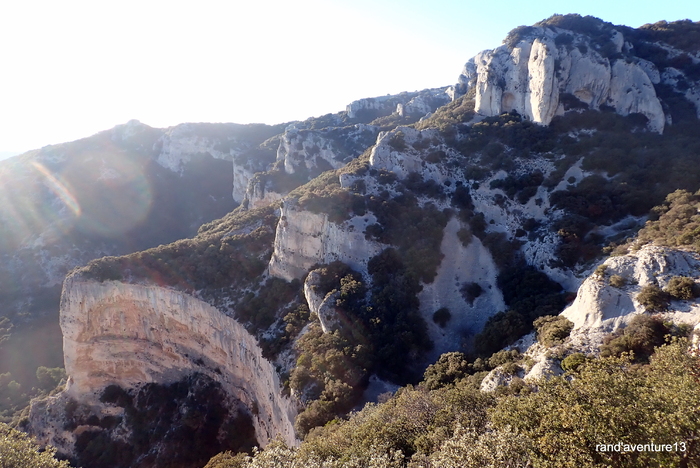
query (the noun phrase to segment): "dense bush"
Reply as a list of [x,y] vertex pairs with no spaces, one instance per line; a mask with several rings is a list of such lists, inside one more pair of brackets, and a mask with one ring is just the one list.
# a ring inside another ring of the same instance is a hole
[[481,333],[476,335],[474,341],[474,352],[481,356],[488,356],[518,339],[533,330],[533,321],[539,317],[547,315],[556,315],[563,309],[565,302],[561,286],[548,278],[545,274],[532,267],[521,264],[517,264],[502,271],[497,278],[497,283],[503,294],[505,303],[509,307],[508,311],[498,313],[488,319]]
[[213,289],[250,284],[263,272],[268,263],[278,219],[274,205],[249,211],[236,210],[219,220],[202,225],[197,236],[191,239],[185,239],[166,245],[121,257],[107,257],[89,262],[87,266],[78,271],[83,275],[101,281],[112,279],[148,280],[157,284],[173,286],[186,291]]
[[581,367],[587,360],[586,355],[582,353],[574,353],[565,357],[561,362],[561,368],[565,371],[570,372],[575,371]]
[[403,383],[418,380],[410,364],[422,352],[431,348],[432,344],[427,335],[427,325],[419,313],[419,303],[417,295],[421,288],[417,275],[408,266],[401,257],[399,251],[389,248],[369,260],[368,271],[372,278],[372,286],[370,300],[371,307],[367,307],[362,319],[368,331],[368,335],[375,346],[376,360],[374,371],[391,380]]
[[466,356],[460,352],[449,352],[441,355],[437,362],[429,366],[424,373],[423,380],[423,384],[430,390],[452,385],[471,374],[472,370]]
[[564,316],[559,315],[557,316],[544,316],[537,319],[532,323],[537,333],[537,341],[545,346],[550,347],[563,342],[563,340],[567,338],[573,328],[574,324]]
[[620,356],[624,353],[633,352],[635,361],[646,362],[653,353],[655,348],[664,344],[666,336],[671,333],[671,329],[660,320],[646,315],[637,315],[630,322],[628,326],[617,332],[606,337],[603,344],[600,349],[602,356]]
[[506,195],[511,199],[516,199],[519,203],[523,204],[527,203],[530,198],[536,194],[538,187],[544,182],[544,177],[541,171],[535,171],[535,172],[522,175],[517,177],[510,175],[503,179],[493,180],[490,184],[490,188],[503,190]]
[[306,184],[292,191],[289,195],[289,200],[298,200],[299,207],[317,213],[326,213],[330,221],[337,223],[343,222],[354,215],[363,215],[365,211],[365,204],[364,197],[340,186],[338,173],[334,171],[327,171]]
[[467,94],[455,100],[450,103],[439,108],[429,117],[415,124],[415,128],[421,130],[427,128],[437,128],[444,133],[449,133],[452,129],[452,125],[468,122],[474,115],[474,96]]
[[377,224],[369,226],[366,231],[366,236],[387,244],[396,246],[405,265],[410,271],[414,275],[423,282],[429,283],[433,281],[443,256],[440,249],[443,236],[443,231],[449,219],[448,214],[438,209],[431,202],[421,207],[416,197],[411,193],[406,193],[393,198],[378,196],[369,196],[367,202],[368,209],[374,213],[377,219]]
[[654,208],[653,213],[657,218],[648,221],[630,246],[637,247],[652,242],[658,245],[674,247],[690,247],[700,252],[700,215],[698,211],[700,207],[700,192],[693,193],[683,190],[677,190],[667,196],[664,204]]
[[156,466],[166,466],[174,468],[201,466],[214,455],[224,450],[241,451],[250,451],[255,442],[255,433],[251,417],[243,408],[234,405],[221,384],[202,374],[194,374],[167,385],[149,383],[136,390],[124,390],[115,385],[107,387],[101,396],[101,401],[109,406],[114,405],[124,409],[124,422],[131,430],[125,433],[121,419],[110,416],[99,417],[91,412],[90,407],[75,402],[66,407],[66,429],[73,430],[80,425],[74,449],[77,465],[98,468],[126,468]]
[[443,329],[451,319],[451,314],[448,308],[444,307],[437,310],[433,315],[433,321],[437,324]]
[[672,46],[688,52],[694,53],[700,51],[700,23],[687,20],[673,21],[674,22],[661,21],[651,24],[646,24],[637,29],[637,38],[651,42],[662,41]]
[[336,304],[343,325],[332,333],[324,334],[316,324],[297,342],[300,356],[290,378],[290,387],[303,394],[308,403],[306,409],[298,416],[295,427],[300,434],[305,434],[315,426],[322,425],[355,406],[371,372],[398,383],[417,381],[419,376],[415,375],[414,364],[420,354],[432,347],[427,335],[427,325],[419,313],[417,294],[421,288],[416,276],[406,268],[397,250],[388,249],[369,260],[368,271],[373,280],[369,303],[365,301],[366,289],[359,275],[351,271],[338,281],[339,274],[344,273],[347,267],[335,264],[323,267],[322,287],[340,291]]
[[642,305],[643,305],[648,312],[661,312],[666,310],[670,302],[670,295],[657,286],[652,284],[643,287],[636,297],[636,300]]
[[[700,448],[693,442],[700,429],[700,412],[695,404],[700,396],[700,389],[691,375],[697,375],[699,360],[687,353],[687,341],[660,347],[654,355],[649,366],[644,367],[634,366],[625,358],[605,358],[588,362],[580,366],[576,378],[555,377],[538,382],[538,391],[524,395],[501,398],[490,417],[495,429],[511,428],[534,444],[528,452],[532,466],[549,467],[580,466],[696,466],[700,455]],[[664,440],[677,442],[685,447],[685,451],[636,451],[632,452],[600,451],[598,444],[635,443]]]
[[616,288],[620,288],[624,287],[627,283],[626,279],[622,276],[618,275],[611,275],[610,280],[610,285]]
[[282,312],[283,307],[296,299],[300,291],[300,282],[296,280],[288,282],[279,278],[269,278],[261,288],[256,293],[250,292],[245,295],[238,303],[235,310],[236,318],[243,323],[250,323],[253,331],[262,330],[268,328],[278,317]]
[[685,300],[691,300],[700,296],[700,289],[692,278],[680,276],[674,276],[669,281],[665,289],[666,292],[676,299]]
[[[277,441],[252,457],[219,456],[210,463],[209,468],[290,468],[302,466],[312,468],[463,468],[518,466],[556,467],[639,466],[697,466],[700,450],[695,441],[700,428],[700,390],[695,379],[700,365],[699,358],[687,353],[688,341],[679,340],[658,349],[648,365],[633,365],[628,358],[586,358],[575,355],[569,357],[577,363],[576,378],[553,377],[536,381],[538,391],[483,393],[472,387],[464,375],[465,358],[456,353],[445,356],[431,371],[435,389],[430,391],[427,386],[403,388],[382,404],[370,404],[348,418],[313,430],[298,448],[288,447]],[[620,443],[677,443],[686,450],[617,452],[600,450],[598,445]],[[447,385],[440,383],[443,376]]]
[[498,312],[488,319],[482,331],[476,335],[474,342],[474,352],[480,356],[487,356],[508,345],[514,342],[531,331],[532,327],[522,315],[513,310],[509,310],[506,312]]
[[371,344],[364,343],[359,333],[359,328],[346,327],[341,331],[337,330],[332,333],[323,333],[318,324],[312,324],[311,329],[300,338],[296,345],[300,353],[297,363],[290,377],[290,387],[301,393],[308,406],[297,417],[295,428],[299,436],[304,436],[314,427],[322,425],[351,409],[357,402],[366,383],[368,369],[371,364]]
[[472,306],[475,299],[481,296],[483,289],[478,283],[474,282],[465,282],[460,288],[460,292],[463,298]]

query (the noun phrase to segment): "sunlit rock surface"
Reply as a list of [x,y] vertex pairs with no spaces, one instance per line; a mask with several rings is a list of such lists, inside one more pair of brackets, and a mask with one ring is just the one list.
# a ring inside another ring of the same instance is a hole
[[358,271],[366,270],[366,264],[369,259],[383,250],[379,243],[366,239],[363,229],[372,222],[373,215],[368,214],[363,217],[355,217],[341,224],[330,222],[326,213],[315,213],[300,209],[292,200],[285,200],[276,232],[273,252],[268,269],[270,275],[288,280],[303,277],[313,265],[341,261]]
[[[644,286],[657,285],[663,289],[673,276],[684,276],[700,280],[700,256],[694,252],[673,249],[651,245],[647,245],[636,252],[607,259],[604,263],[606,269],[603,277],[595,273],[587,278],[579,288],[576,299],[562,314],[574,323],[572,338],[582,342],[588,341],[592,346],[601,342],[604,334],[609,333],[627,325],[635,315],[646,313],[644,306],[637,301],[636,297]],[[700,304],[697,300],[687,301],[673,300],[667,312],[661,313],[665,319],[680,323],[695,325],[700,321]],[[621,287],[615,287],[610,284],[610,278],[613,274],[624,278],[626,284]]]
[[336,309],[336,303],[340,295],[340,291],[333,291],[326,294],[318,290],[321,277],[319,270],[313,270],[308,274],[304,284],[304,294],[311,313],[317,315],[319,322],[324,333],[330,333],[339,326],[339,319]]
[[[128,390],[151,382],[162,383],[174,382],[196,372],[204,374],[221,383],[224,389],[251,411],[258,443],[265,445],[277,436],[291,444],[295,443],[293,425],[296,409],[292,401],[281,394],[280,381],[273,365],[262,357],[262,352],[255,339],[240,324],[204,302],[182,292],[155,286],[132,285],[111,281],[101,283],[68,277],[65,284],[61,304],[61,327],[63,332],[65,367],[70,379],[64,395],[83,403],[99,406],[99,396],[106,386],[117,385]],[[32,415],[32,421],[44,421],[31,427],[42,441],[63,446],[60,439],[66,434],[41,415]]]
[[[637,113],[646,116],[650,130],[660,132],[664,129],[666,117],[653,85],[659,78],[659,70],[650,62],[641,60],[630,60],[612,55],[608,56],[594,47],[590,37],[557,28],[534,27],[513,46],[505,45],[479,53],[466,64],[455,88],[457,96],[475,88],[476,112],[486,116],[494,116],[504,112],[514,111],[535,122],[548,125],[554,116],[564,112],[571,103],[564,100],[565,95],[592,109],[609,106],[622,115]],[[618,55],[626,45],[622,33],[616,30],[610,41]]]

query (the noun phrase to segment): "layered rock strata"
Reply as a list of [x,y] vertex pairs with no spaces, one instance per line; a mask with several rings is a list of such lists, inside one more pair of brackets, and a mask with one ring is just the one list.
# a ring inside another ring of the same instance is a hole
[[[62,399],[71,398],[83,404],[100,407],[99,397],[107,386],[116,385],[125,389],[136,388],[150,382],[165,384],[178,381],[190,374],[201,373],[221,383],[223,389],[250,409],[257,440],[263,446],[278,436],[290,444],[296,443],[293,425],[296,409],[292,401],[281,394],[280,381],[273,365],[262,357],[262,352],[255,339],[237,322],[208,304],[185,293],[155,286],[138,285],[109,281],[102,283],[69,277],[66,281],[61,302],[61,326],[64,338],[65,369],[70,379]],[[71,436],[43,415],[32,415],[32,431],[44,442],[63,447],[70,444]]]

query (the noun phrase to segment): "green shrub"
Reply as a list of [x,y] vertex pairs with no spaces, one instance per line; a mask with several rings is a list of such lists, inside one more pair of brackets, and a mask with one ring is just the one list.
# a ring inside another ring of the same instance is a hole
[[449,352],[441,355],[437,362],[429,366],[426,370],[423,377],[423,382],[428,389],[432,390],[454,384],[470,374],[470,366],[466,356],[462,353],[458,352]]
[[568,372],[575,371],[583,364],[585,363],[587,359],[585,354],[581,353],[574,353],[565,357],[561,362],[561,366],[563,370]]
[[444,229],[450,217],[450,213],[438,209],[433,203],[428,203],[421,207],[416,197],[412,193],[408,192],[390,199],[388,193],[384,196],[369,196],[367,202],[367,206],[375,215],[377,219],[377,224],[368,226],[365,232],[367,237],[376,239],[380,242],[396,246],[406,267],[423,282],[430,283],[434,280],[443,257],[440,248],[442,242]]
[[610,285],[616,288],[620,288],[624,287],[627,283],[626,279],[623,277],[619,275],[612,275],[610,278]]
[[36,376],[40,387],[44,390],[52,390],[58,386],[61,381],[67,379],[65,369],[61,368],[48,368],[43,366],[37,367]]
[[608,267],[608,265],[604,264],[602,264],[595,268],[594,274],[600,278],[604,278],[606,274]]
[[648,312],[661,312],[667,310],[670,303],[670,295],[656,285],[650,284],[651,285],[644,286],[641,291],[637,294],[636,299],[641,305],[643,305]]
[[11,428],[4,423],[0,423],[0,465],[4,468],[71,468],[67,461],[60,461],[55,458],[56,449],[50,446],[43,449],[38,446],[29,436],[24,433]]
[[508,345],[516,341],[530,331],[528,324],[522,315],[513,310],[505,312],[499,312],[488,319],[482,331],[476,335],[474,342],[474,352],[480,356],[488,356]]
[[539,318],[534,321],[533,325],[537,332],[537,337],[538,341],[545,346],[550,347],[562,343],[564,339],[568,337],[573,328],[574,324],[565,317],[560,315],[556,316],[544,316]]
[[465,282],[460,288],[460,292],[463,298],[471,305],[473,305],[474,300],[481,296],[483,289],[478,283],[474,282]]
[[692,278],[679,276],[675,276],[670,279],[665,289],[666,292],[676,299],[685,300],[691,300],[700,296],[700,289]]
[[470,230],[466,228],[460,228],[457,232],[457,236],[463,246],[464,247],[468,247],[471,242],[473,238],[473,236]]
[[629,352],[634,352],[634,359],[640,362],[646,362],[653,353],[655,348],[663,344],[666,336],[671,332],[671,329],[659,319],[641,314],[635,316],[625,328],[610,335],[605,338],[600,350],[603,357],[612,356],[620,356],[624,353]]
[[228,450],[227,452],[223,452],[211,458],[204,468],[246,468],[246,454],[242,453],[234,454]]
[[513,362],[509,362],[502,365],[501,369],[505,374],[510,375],[515,375],[520,369],[520,368],[517,363]]
[[[509,428],[532,443],[530,454],[531,466],[545,467],[622,466],[691,466],[700,456],[699,448],[692,442],[699,427],[697,402],[700,397],[700,388],[694,378],[688,378],[697,372],[698,358],[687,354],[687,342],[679,342],[657,349],[650,366],[635,366],[625,359],[613,358],[595,359],[581,368],[576,378],[555,377],[538,382],[538,391],[523,395],[500,398],[495,409],[489,413],[492,426],[496,429]],[[679,448],[685,440],[686,452],[641,451],[624,453],[613,451],[600,451],[598,444],[608,441],[645,440],[679,440]]]
[[514,350],[502,350],[495,353],[488,359],[488,366],[492,369],[506,364],[515,362],[521,358],[521,354],[518,350],[512,349]]

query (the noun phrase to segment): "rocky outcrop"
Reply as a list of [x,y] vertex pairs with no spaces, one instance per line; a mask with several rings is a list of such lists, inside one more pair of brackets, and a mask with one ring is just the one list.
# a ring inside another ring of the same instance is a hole
[[167,129],[156,145],[160,150],[156,160],[160,165],[178,173],[182,172],[185,166],[193,156],[200,154],[208,154],[217,159],[230,160],[248,146],[234,137],[229,139],[225,137],[226,145],[218,138],[210,138],[197,132],[193,124],[182,124]]
[[280,200],[283,198],[283,194],[278,192],[273,189],[273,185],[270,180],[266,177],[264,173],[257,173],[248,179],[248,184],[244,198],[246,200],[248,209],[253,209],[271,204]]
[[[588,342],[592,347],[600,343],[604,335],[626,325],[636,315],[645,313],[645,308],[635,298],[645,285],[655,285],[664,288],[673,276],[683,276],[700,279],[700,256],[693,252],[648,245],[636,252],[621,256],[608,258],[604,263],[604,275],[594,274],[588,277],[579,288],[576,299],[562,314],[574,323],[572,337],[578,342]],[[663,313],[664,318],[675,322],[696,325],[700,320],[700,305],[695,301],[672,301],[668,311]],[[614,287],[609,280],[615,274],[624,280],[624,285]]]
[[406,92],[396,95],[389,95],[362,99],[354,101],[346,106],[346,112],[349,119],[356,119],[368,122],[377,118],[390,115],[396,113],[402,117],[411,115],[418,116],[422,116],[434,111],[439,107],[449,102],[448,87],[428,89],[417,92],[410,93]]
[[361,124],[347,127],[335,128],[327,128],[319,130],[310,130],[291,128],[287,129],[281,139],[277,154],[277,161],[283,161],[284,169],[287,174],[293,174],[299,172],[308,173],[310,177],[315,177],[323,171],[340,168],[359,155],[374,142],[379,131],[377,127]]
[[366,226],[375,222],[374,216],[369,214],[362,217],[354,217],[344,223],[338,224],[329,221],[326,213],[315,213],[301,209],[291,200],[285,200],[281,212],[280,221],[277,226],[273,252],[268,269],[270,275],[288,280],[302,278],[313,265],[341,261],[357,271],[365,271],[368,260],[383,249],[382,245],[367,239],[364,234]]
[[[222,388],[251,411],[257,440],[262,446],[277,436],[291,444],[296,443],[293,426],[296,409],[292,401],[281,394],[280,381],[273,365],[263,357],[255,338],[246,331],[242,325],[202,301],[182,292],[155,286],[126,284],[113,281],[101,283],[69,277],[66,281],[61,302],[61,326],[64,338],[64,359],[69,382],[62,398],[71,398],[82,404],[98,407],[103,406],[99,399],[106,386],[116,385],[125,389],[138,388],[150,382],[166,384],[195,373],[203,374],[221,384]],[[51,443],[69,452],[75,435],[67,434],[59,421],[50,422],[44,414],[32,414],[32,431],[43,443]]]
[[372,168],[385,170],[394,173],[402,179],[412,172],[419,172],[423,177],[442,182],[447,178],[443,168],[432,165],[427,167],[424,161],[425,151],[416,148],[423,140],[428,141],[436,137],[439,133],[433,129],[420,131],[413,128],[401,126],[390,132],[379,134],[376,145],[372,148],[370,156],[370,164]]
[[648,118],[648,126],[652,131],[663,132],[666,117],[653,85],[659,78],[659,70],[650,62],[635,58],[618,58],[627,46],[621,33],[615,30],[611,37],[611,47],[615,53],[609,54],[597,49],[588,36],[556,28],[534,27],[515,44],[481,52],[466,64],[454,89],[457,97],[471,89],[475,90],[476,112],[486,116],[493,116],[505,112],[514,111],[536,122],[547,125],[555,115],[562,113],[576,100],[586,107],[597,110],[602,106],[610,106],[623,116],[637,112]]
[[324,333],[329,333],[336,329],[340,323],[336,308],[336,303],[341,294],[337,290],[324,294],[317,289],[321,280],[321,274],[319,270],[312,270],[308,275],[304,283],[304,294],[311,313],[317,315],[322,329]]

